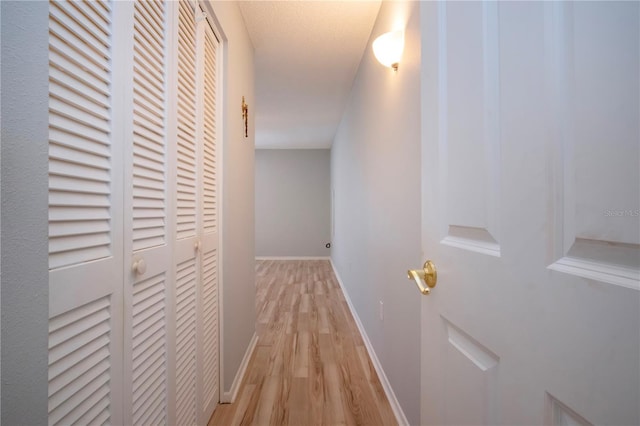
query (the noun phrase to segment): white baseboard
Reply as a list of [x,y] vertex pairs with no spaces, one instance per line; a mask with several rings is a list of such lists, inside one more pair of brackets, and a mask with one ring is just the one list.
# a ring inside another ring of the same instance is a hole
[[293,257],[289,256],[258,256],[254,259],[259,260],[330,260],[330,256],[297,256]]
[[385,393],[388,399],[397,421],[400,426],[408,426],[409,423],[398,401],[372,345],[356,311],[351,301],[350,297],[338,272],[331,258],[331,265],[338,282],[344,294],[347,303],[365,344],[368,353],[379,378]]
[[236,374],[230,390],[223,392],[220,401],[222,403],[233,403],[236,398],[241,384],[245,376],[248,365],[253,353],[257,343],[258,337],[255,332],[248,346],[240,366]]

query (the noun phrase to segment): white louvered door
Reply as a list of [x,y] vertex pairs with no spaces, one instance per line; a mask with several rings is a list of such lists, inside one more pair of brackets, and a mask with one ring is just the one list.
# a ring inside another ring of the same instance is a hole
[[168,217],[169,209],[167,193],[171,188],[168,177],[167,138],[166,124],[167,116],[167,62],[166,57],[167,7],[164,1],[149,0],[127,3],[130,13],[133,38],[129,37],[132,61],[128,68],[130,89],[126,90],[127,107],[131,114],[127,114],[125,161],[125,257],[124,267],[125,289],[125,379],[124,400],[125,424],[154,425],[169,423],[169,338],[173,315],[169,301],[173,300],[170,232],[172,225]]
[[110,2],[72,2],[62,1],[49,4],[49,269],[50,292],[49,353],[49,424],[98,424],[122,422],[121,396],[116,390],[121,388],[123,339],[122,284],[122,163],[120,154],[122,147],[113,113],[118,106],[112,95],[114,72],[119,60],[113,53],[113,27],[118,5]]
[[218,41],[201,11],[193,2],[153,0],[129,2],[100,2],[87,0],[50,2],[49,224],[50,304],[49,347],[49,424],[206,424],[219,399],[218,286],[218,255],[217,98]]
[[175,152],[177,163],[175,174],[176,183],[175,200],[175,219],[176,223],[174,256],[176,285],[176,423],[182,425],[191,425],[197,422],[196,397],[196,302],[197,283],[200,278],[200,266],[198,256],[200,245],[197,234],[197,190],[199,185],[198,154],[196,134],[196,34],[195,10],[192,3],[183,1],[177,5],[178,11],[177,130],[176,148]]
[[198,117],[199,143],[202,178],[201,191],[199,195],[199,210],[202,214],[199,226],[202,244],[202,280],[198,300],[200,304],[198,312],[198,362],[197,367],[199,372],[198,379],[199,424],[207,423],[219,400],[219,377],[218,298],[218,255],[219,251],[218,216],[218,158],[217,109],[218,41],[207,19],[202,19],[198,26],[198,88],[199,102]]

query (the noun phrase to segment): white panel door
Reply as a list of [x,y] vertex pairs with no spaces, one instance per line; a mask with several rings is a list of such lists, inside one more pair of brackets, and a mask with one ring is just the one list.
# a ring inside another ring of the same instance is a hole
[[121,397],[123,336],[122,285],[122,160],[119,133],[121,129],[112,112],[122,105],[111,95],[121,61],[114,54],[113,28],[117,27],[120,5],[104,1],[86,2],[55,1],[49,5],[49,261],[50,302],[49,343],[49,424],[89,424],[122,423],[122,401]]
[[636,2],[442,2],[421,4],[422,52],[423,256],[434,261],[438,272],[438,284],[422,301],[422,423],[443,425],[482,424],[597,424],[620,425],[640,424],[640,108],[640,4]]
[[125,322],[125,381],[124,386],[125,424],[144,425],[169,424],[169,412],[170,341],[173,313],[169,302],[173,299],[173,271],[171,263],[171,242],[170,233],[173,228],[169,216],[170,173],[167,149],[167,60],[168,8],[164,1],[146,0],[126,3],[128,7],[129,30],[119,27],[127,35],[130,63],[126,90],[127,120],[125,130],[125,236],[124,290]]

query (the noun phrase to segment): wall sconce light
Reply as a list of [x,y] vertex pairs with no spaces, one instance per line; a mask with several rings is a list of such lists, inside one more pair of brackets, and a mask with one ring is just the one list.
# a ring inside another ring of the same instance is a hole
[[402,56],[404,45],[404,31],[395,31],[382,34],[373,41],[372,48],[376,59],[384,66],[392,68],[397,71],[400,60]]

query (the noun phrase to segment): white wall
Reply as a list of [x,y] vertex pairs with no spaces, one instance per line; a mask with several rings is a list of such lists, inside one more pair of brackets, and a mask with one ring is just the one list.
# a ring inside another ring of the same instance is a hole
[[[335,138],[332,150],[332,187],[335,192],[335,234],[332,251],[332,259],[360,318],[405,415],[411,424],[420,424],[420,294],[406,276],[407,269],[419,267],[424,261],[421,256],[420,111],[420,36],[418,2],[383,2],[368,47],[361,62],[348,105]],[[370,46],[373,39],[384,32],[405,28],[404,54],[397,73],[379,64],[374,58]],[[379,320],[379,301],[384,302],[384,321]]]
[[[1,404],[2,399],[1,372],[1,361],[0,364],[0,413],[2,413]],[[0,176],[2,176],[1,158],[2,158],[1,151],[1,133],[0,136]],[[1,341],[2,343],[1,334],[1,325],[0,327],[0,360],[1,358],[2,348]],[[1,276],[2,278],[1,260],[0,262],[0,287],[2,281]],[[2,8],[0,5],[0,26],[1,28],[2,16]],[[2,68],[2,56],[0,52],[0,71]],[[0,292],[0,319],[1,317],[1,305],[2,307],[1,298],[1,289]],[[0,99],[2,99],[2,86],[0,82]],[[0,201],[2,198],[2,187],[0,183]],[[2,45],[2,41],[1,30],[0,33],[0,50]],[[0,129],[2,128],[1,121],[2,123],[2,117],[0,112]],[[1,229],[1,214],[0,212],[0,231]],[[0,239],[0,255],[1,253],[1,237]],[[0,416],[0,425],[1,423],[1,414]],[[0,106],[0,111],[3,109]]]
[[2,9],[1,36],[1,108],[1,202],[2,226],[0,234],[2,282],[1,286],[2,382],[2,412],[0,422],[6,425],[23,424],[47,424],[48,364],[48,121],[48,2],[12,2],[2,1],[0,5]]
[[300,256],[319,257],[329,256],[331,250],[324,246],[330,242],[330,149],[257,149],[256,154],[256,256],[275,257],[296,257]]
[[[221,375],[224,385],[224,391],[229,391],[255,330],[255,245],[254,226],[255,222],[254,193],[254,106],[254,77],[253,48],[242,17],[236,2],[215,1],[211,4],[223,36],[224,54],[223,88],[224,104],[223,189],[222,236],[223,240],[222,261],[222,288],[223,306],[222,333],[224,370]],[[249,106],[249,138],[244,138],[244,124],[241,114],[242,95]]]

